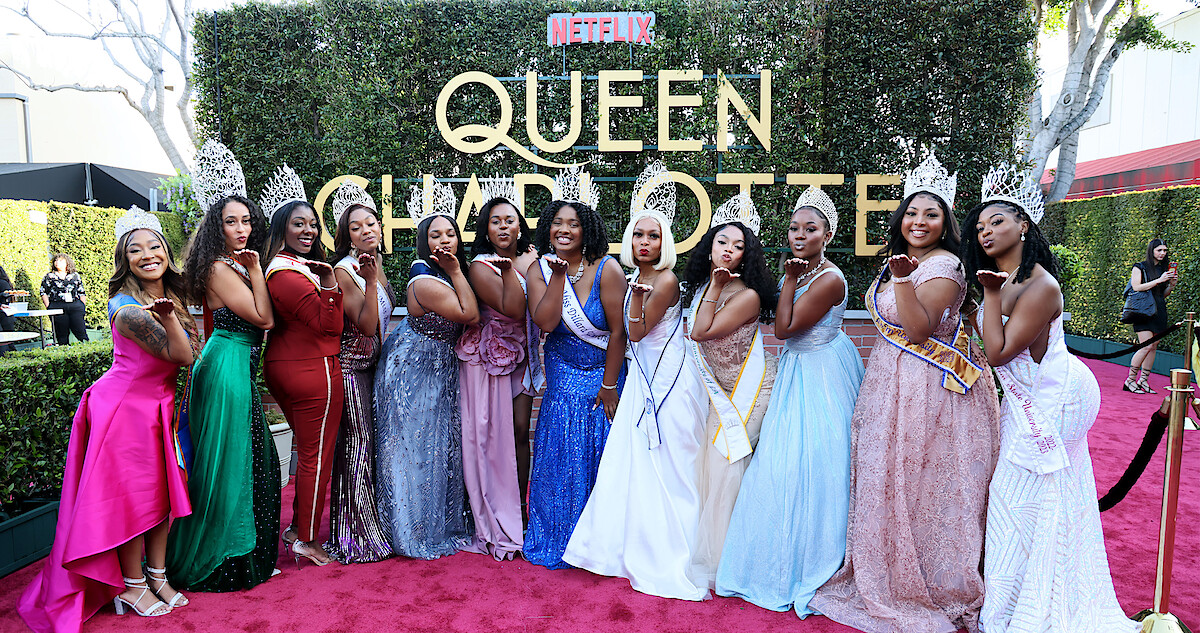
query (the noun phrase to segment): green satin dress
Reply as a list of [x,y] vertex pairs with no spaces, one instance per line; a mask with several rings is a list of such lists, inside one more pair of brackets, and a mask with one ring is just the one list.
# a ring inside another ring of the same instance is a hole
[[248,589],[269,579],[277,563],[280,503],[280,477],[277,452],[265,420],[256,380],[263,333],[225,307],[214,311],[214,330],[194,368],[189,420],[196,453],[187,484],[194,513],[173,523],[169,536],[167,556],[168,575],[174,587],[200,591],[224,592]]

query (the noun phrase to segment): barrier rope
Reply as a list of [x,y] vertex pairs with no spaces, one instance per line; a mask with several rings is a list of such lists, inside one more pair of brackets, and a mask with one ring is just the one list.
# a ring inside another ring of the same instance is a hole
[[1181,321],[1176,323],[1166,330],[1142,342],[1136,344],[1126,349],[1114,352],[1099,354],[1084,352],[1068,346],[1068,351],[1072,354],[1078,357],[1096,360],[1107,360],[1129,354],[1158,341],[1168,335],[1173,333],[1178,330],[1183,326],[1183,322]]
[[1134,484],[1142,475],[1162,440],[1168,425],[1168,414],[1157,409],[1152,415],[1145,434],[1139,447],[1128,467],[1119,479],[1099,501],[1099,508],[1101,512],[1107,511],[1123,500]]

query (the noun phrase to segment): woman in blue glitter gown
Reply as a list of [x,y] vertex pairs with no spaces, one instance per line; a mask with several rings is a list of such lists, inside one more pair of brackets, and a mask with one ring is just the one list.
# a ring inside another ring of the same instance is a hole
[[563,552],[595,482],[598,466],[624,378],[624,354],[626,342],[622,318],[626,280],[617,261],[606,255],[609,243],[600,216],[584,202],[554,200],[541,215],[534,242],[543,257],[528,270],[529,304],[534,323],[548,334],[544,345],[546,388],[536,426],[529,496],[529,520],[523,553],[528,561],[553,569],[570,567],[562,559]]
[[374,391],[375,423],[376,500],[381,522],[395,554],[430,560],[454,553],[473,539],[474,529],[468,509],[462,459],[458,383],[459,362],[453,349],[464,326],[478,322],[479,314],[476,299],[463,271],[459,233],[452,217],[433,214],[421,220],[417,230],[417,259],[413,263],[407,289],[408,316],[386,339],[376,371]]

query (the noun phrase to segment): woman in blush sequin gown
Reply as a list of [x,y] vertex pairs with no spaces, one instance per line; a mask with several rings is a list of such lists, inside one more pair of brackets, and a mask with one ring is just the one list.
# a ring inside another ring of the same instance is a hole
[[998,449],[998,406],[994,381],[977,348],[972,349],[962,331],[959,309],[967,294],[958,252],[958,227],[942,197],[928,192],[910,193],[891,218],[888,264],[865,297],[881,334],[872,350],[852,420],[850,517],[845,563],[812,600],[809,608],[838,622],[871,633],[902,631],[952,632],[963,627],[976,632],[983,599],[983,581],[980,573],[987,491]]
[[465,326],[479,322],[477,302],[460,263],[462,250],[454,220],[446,215],[431,215],[420,220],[417,231],[417,260],[413,263],[407,289],[409,315],[386,339],[375,378],[375,430],[376,496],[380,517],[394,553],[411,558],[433,559],[452,554],[469,544],[474,534],[467,499],[463,472],[462,435],[459,410],[459,363],[453,348]]
[[[482,206],[476,226],[475,255],[469,269],[469,278],[479,301],[480,323],[466,328],[455,349],[461,362],[460,397],[463,432],[464,473],[475,526],[475,540],[469,550],[490,555],[497,560],[511,559],[523,546],[522,492],[517,461],[517,441],[523,441],[528,450],[528,408],[533,400],[525,393],[534,387],[529,366],[525,280],[520,271],[526,271],[536,259],[527,225],[515,206],[506,198],[493,196]],[[517,418],[523,416],[524,440],[516,440]]]
[[529,523],[522,555],[531,562],[552,569],[569,568],[561,556],[591,492],[624,376],[625,339],[621,313],[626,281],[618,263],[606,254],[608,242],[600,216],[586,203],[556,200],[542,213],[534,242],[540,252],[549,253],[529,268],[529,303],[534,322],[547,334],[544,351],[547,388],[542,400],[535,435],[529,497]]
[[825,249],[837,228],[837,215],[831,200],[817,188],[808,189],[797,204],[788,231],[792,259],[787,261],[776,312],[775,335],[785,343],[779,359],[777,376],[755,454],[743,478],[717,575],[717,594],[737,596],[766,609],[781,611],[793,609],[802,619],[813,612],[807,606],[817,589],[838,570],[844,557],[850,482],[850,422],[865,368],[855,344],[840,330],[849,292],[842,272],[825,257]]
[[343,296],[344,320],[341,351],[339,356],[346,399],[335,452],[331,483],[330,518],[330,540],[324,545],[327,552],[341,563],[375,562],[393,555],[386,533],[380,521],[375,501],[374,432],[373,394],[375,367],[394,304],[394,295],[382,268],[382,228],[372,199],[353,182],[345,181],[334,196],[333,213],[336,219],[334,271]]
[[687,351],[678,280],[671,269],[676,257],[669,219],[674,213],[673,203],[666,214],[658,210],[633,209],[622,243],[621,262],[636,267],[625,302],[625,317],[632,355],[627,381],[604,448],[595,486],[563,555],[564,562],[599,574],[627,578],[634,589],[651,595],[690,600],[705,599],[708,587],[689,576],[699,514],[699,497],[695,479],[696,460],[703,445],[701,433],[708,406]]
[[230,195],[212,204],[189,245],[185,274],[192,296],[202,299],[212,314],[213,325],[207,343],[194,368],[189,414],[195,453],[188,483],[194,513],[173,523],[171,528],[166,566],[173,582],[185,588],[202,591],[233,591],[251,588],[271,578],[278,558],[280,487],[276,448],[266,422],[256,382],[263,332],[274,324],[271,302],[258,256],[265,240],[266,222],[256,205],[239,195]]
[[[703,449],[696,465],[701,508],[691,575],[707,589],[715,589],[717,571],[729,528],[729,523],[745,471],[751,462],[776,375],[776,358],[764,349],[759,322],[771,318],[775,309],[776,285],[766,263],[763,248],[756,235],[759,219],[749,195],[740,194],[715,211],[712,225],[690,257],[684,273],[684,304],[692,306],[689,330],[691,358],[700,373],[702,388],[700,397],[708,400]],[[727,538],[744,538],[736,533]]]
[[996,200],[985,187],[985,200],[967,215],[962,257],[968,278],[983,289],[984,301],[978,321],[984,347],[1005,391],[1001,436],[1001,457],[990,485],[984,567],[985,596],[979,628],[988,633],[1132,633],[1141,627],[1123,614],[1114,592],[1096,500],[1096,487],[1086,436],[1099,411],[1100,391],[1093,373],[1066,349],[1062,326],[1063,298],[1055,276],[1056,261],[1037,224],[1043,208],[1039,192],[1015,203],[1010,199]]
[[194,351],[187,338],[196,334],[183,303],[184,285],[179,271],[173,266],[167,243],[153,218],[119,234],[115,256],[117,270],[110,282],[109,318],[112,325],[114,352],[113,366],[84,393],[74,419],[68,447],[56,533],[50,556],[18,601],[17,611],[29,627],[39,633],[60,632],[74,633],[106,603],[119,599],[118,608],[128,605],[141,615],[156,616],[171,613],[168,601],[184,607],[187,600],[164,580],[154,591],[143,574],[143,553],[148,567],[164,567],[169,518],[190,515],[184,467],[178,451],[174,425],[175,389],[180,366],[191,364]]

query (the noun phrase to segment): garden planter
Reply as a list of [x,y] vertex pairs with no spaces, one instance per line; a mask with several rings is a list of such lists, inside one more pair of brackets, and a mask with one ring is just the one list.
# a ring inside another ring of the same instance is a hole
[[279,457],[281,476],[281,488],[286,486],[290,477],[290,466],[292,451],[293,433],[289,425],[285,422],[280,422],[269,426]]
[[29,509],[14,517],[0,523],[0,577],[9,574],[47,555],[50,551],[54,539],[59,507],[59,500],[32,500],[25,503]]

